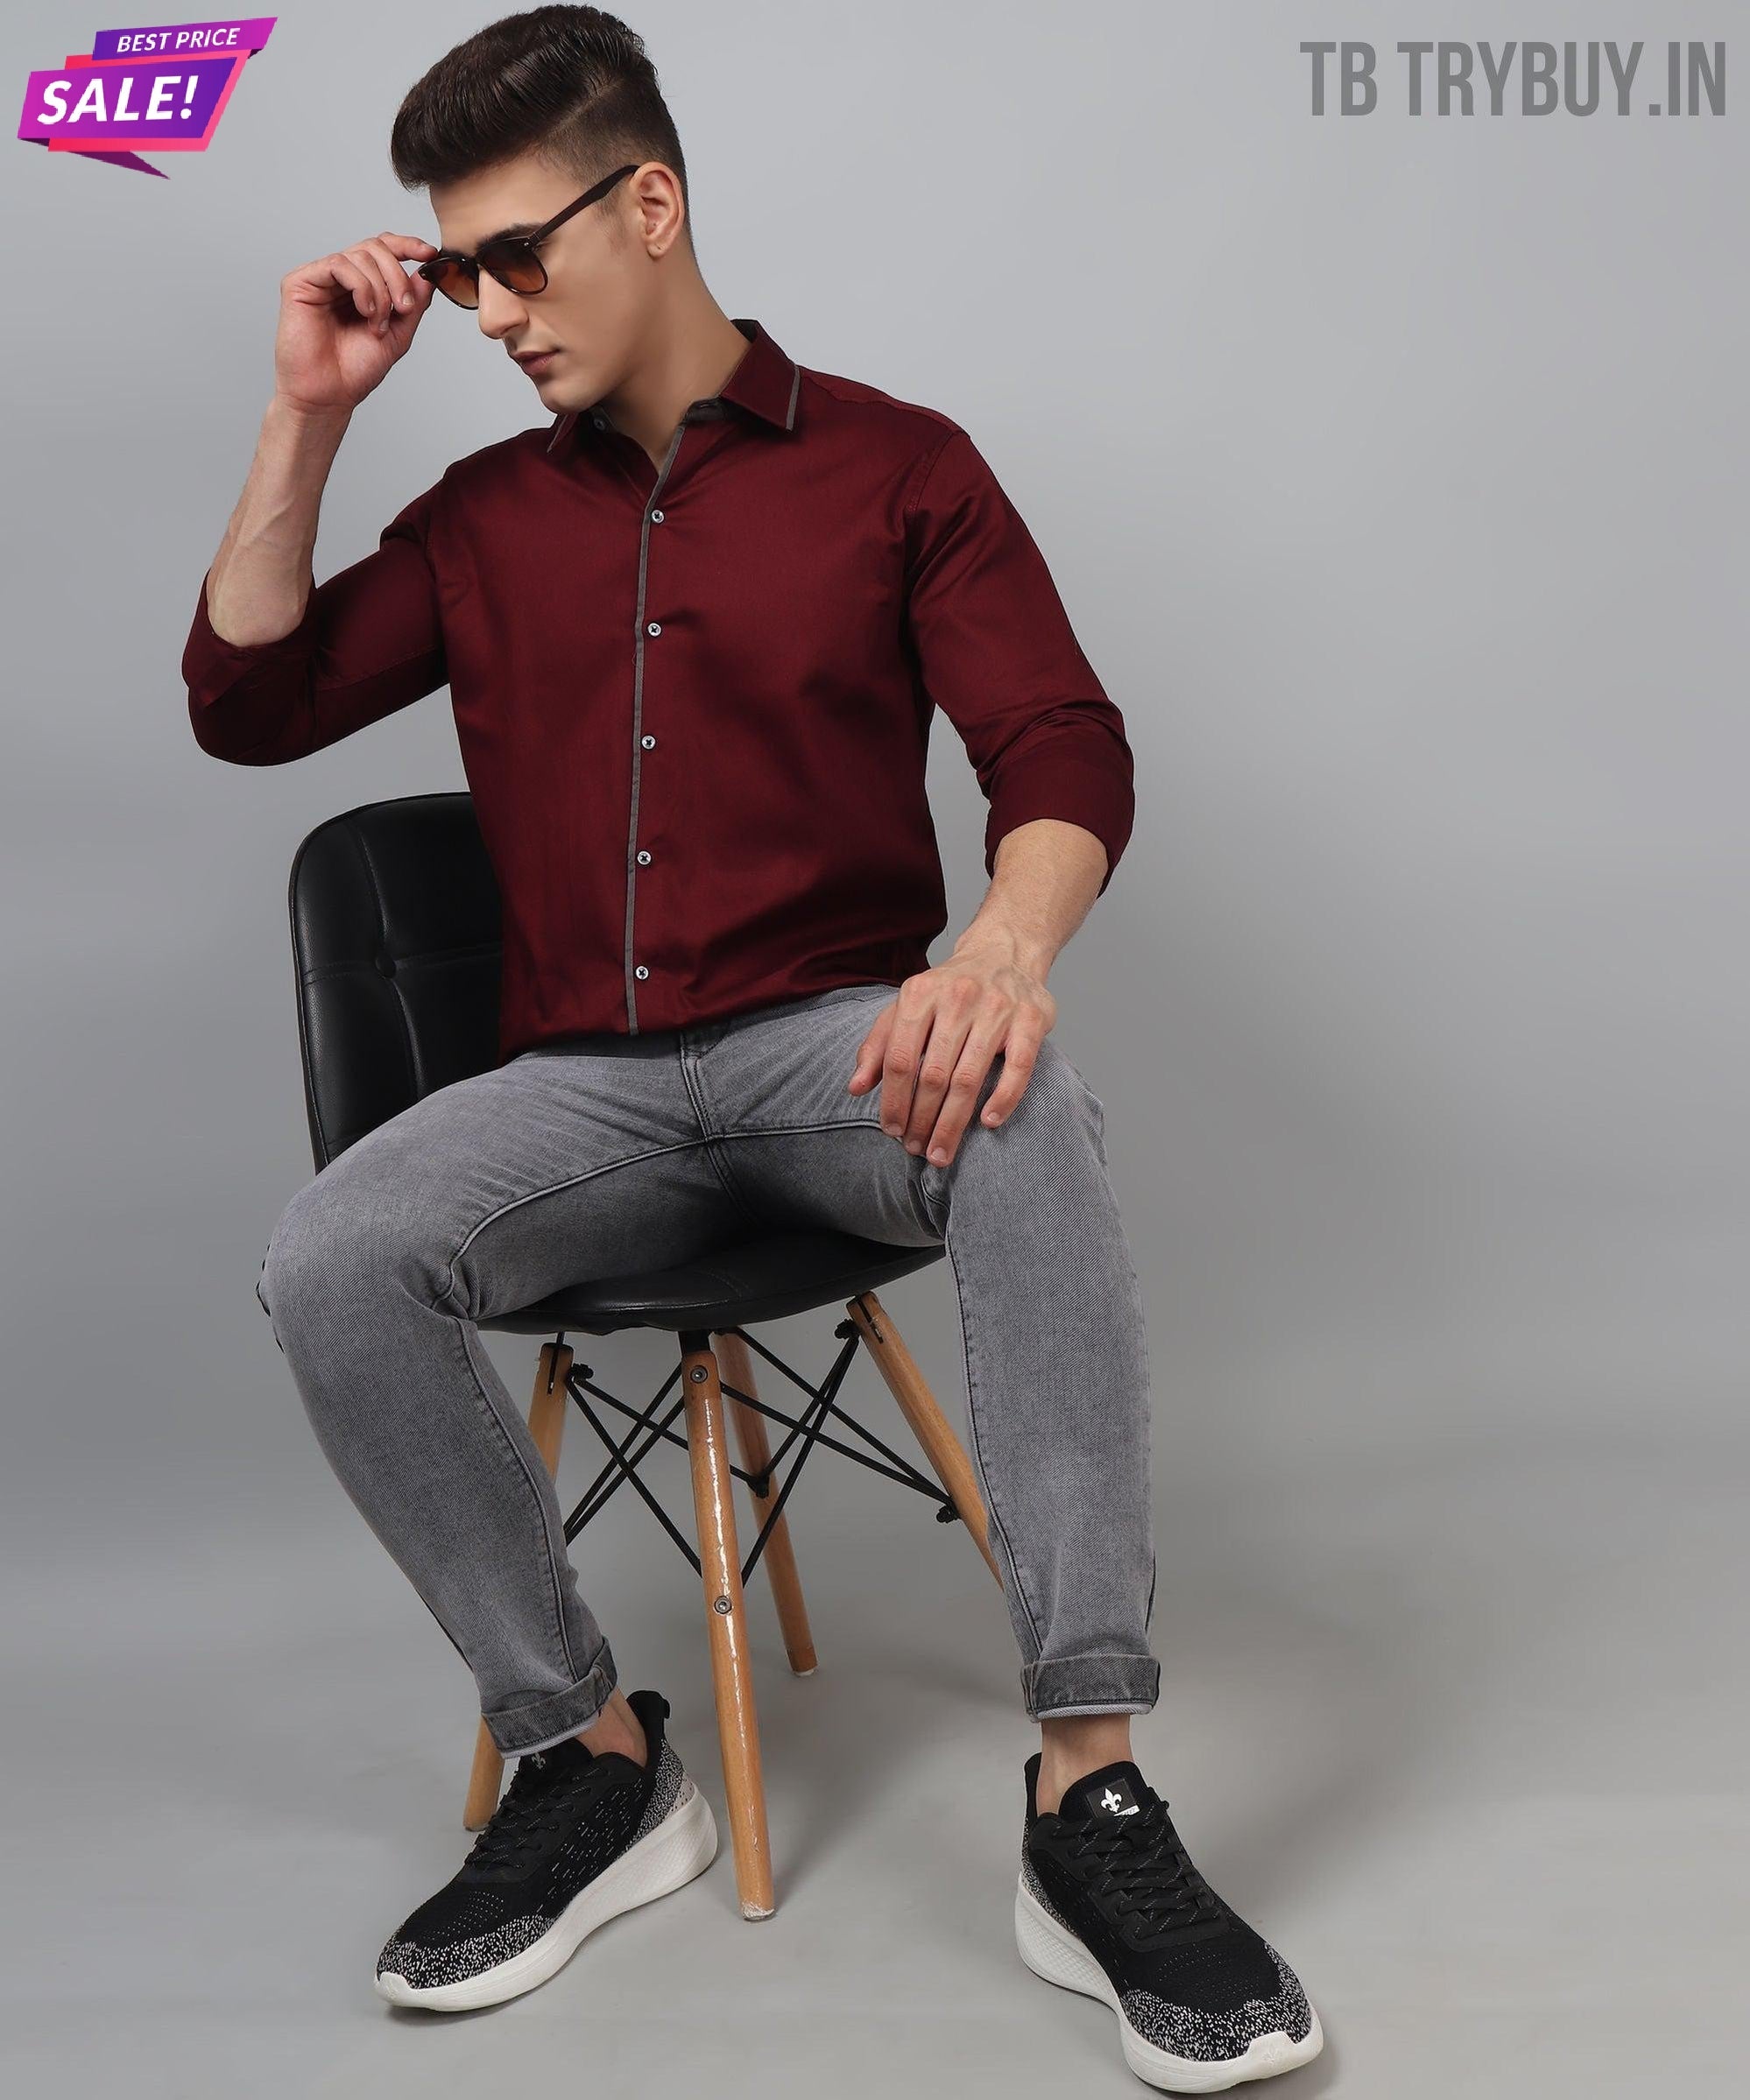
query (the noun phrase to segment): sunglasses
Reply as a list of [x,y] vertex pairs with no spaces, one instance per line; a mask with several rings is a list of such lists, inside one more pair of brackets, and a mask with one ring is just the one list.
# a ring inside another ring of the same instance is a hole
[[526,297],[547,289],[548,276],[536,251],[540,244],[575,213],[599,200],[640,164],[629,164],[601,180],[533,232],[525,236],[499,236],[485,243],[475,256],[446,250],[417,265],[418,272],[459,306],[474,309],[479,304],[479,276],[482,270],[510,291]]

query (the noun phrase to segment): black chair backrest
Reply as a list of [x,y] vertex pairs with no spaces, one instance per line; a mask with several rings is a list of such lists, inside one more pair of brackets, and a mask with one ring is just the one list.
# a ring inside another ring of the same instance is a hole
[[376,1126],[439,1088],[497,1065],[501,949],[500,896],[468,792],[451,792],[375,802],[338,814],[308,834],[293,857],[288,894],[300,1047],[311,1138],[317,1171]]

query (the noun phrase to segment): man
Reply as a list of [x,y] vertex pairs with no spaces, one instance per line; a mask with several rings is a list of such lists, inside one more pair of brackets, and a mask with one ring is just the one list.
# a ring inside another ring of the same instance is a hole
[[[554,1974],[596,1922],[683,1885],[716,1850],[709,1811],[666,1737],[660,1695],[621,1690],[617,1660],[575,1585],[551,1478],[477,1338],[480,1320],[596,1272],[680,1262],[765,1221],[804,1221],[949,1252],[965,1338],[972,1448],[1041,1744],[1028,1761],[1017,1936],[1030,1967],[1114,2005],[1130,2065],[1156,2086],[1203,2091],[1304,2062],[1321,2046],[1318,2022],[1287,1965],[1202,1880],[1132,1755],[1128,1717],[1155,1704],[1147,1381],[1140,1293],[1106,1172],[1101,1105],[1054,1043],[1050,966],[1108,880],[1133,822],[1131,759],[1121,718],[1082,654],[1040,553],[967,433],[949,417],[795,362],[757,321],[727,317],[698,271],[681,146],[639,39],[597,9],[553,6],[496,23],[447,55],[406,96],[391,147],[399,179],[430,192],[444,244],[385,231],[284,278],[275,385],[245,489],[201,588],[182,663],[201,747],[239,765],[287,763],[449,685],[463,763],[504,905],[500,1064],[432,1093],[349,1147],[291,1202],[274,1232],[258,1288],[330,1463],[473,1671],[495,1744],[519,1762],[504,1801],[455,1877],[403,1923],[378,1958],[378,1987],[396,2003],[439,2008],[497,2003]],[[313,588],[310,560],[323,483],[352,412],[406,351],[439,291],[527,370],[551,421],[459,459],[384,529],[378,550]],[[988,895],[942,963],[926,955],[947,914],[923,779],[928,721],[939,708],[964,741],[988,800]]]

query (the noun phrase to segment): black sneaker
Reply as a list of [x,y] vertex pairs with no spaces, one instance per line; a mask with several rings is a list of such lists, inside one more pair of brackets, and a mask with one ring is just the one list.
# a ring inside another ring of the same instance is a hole
[[1110,2004],[1118,2015],[1124,2054],[1132,2071],[1154,2086],[1175,2092],[1204,2092],[1281,2073],[1312,2060],[1323,2046],[1320,2022],[1295,1976],[1275,1951],[1213,1892],[1191,1863],[1161,1801],[1130,1759],[1108,1764],[1068,1789],[1057,1814],[1036,1814],[1039,1755],[1027,1763],[1027,1814],[1015,1917],[1018,1947],[1027,1966],[1047,1980]]
[[642,1765],[620,1752],[596,1756],[575,1738],[519,1758],[502,1799],[455,1878],[406,1919],[377,1958],[376,1989],[393,2004],[449,2012],[487,2005],[519,1995],[548,1979],[603,1920],[674,1890],[703,1871],[715,1857],[718,1838],[709,1805],[683,1769],[663,1730],[669,1705],[658,1693],[644,1689],[628,1696],[646,1735],[647,1760]]

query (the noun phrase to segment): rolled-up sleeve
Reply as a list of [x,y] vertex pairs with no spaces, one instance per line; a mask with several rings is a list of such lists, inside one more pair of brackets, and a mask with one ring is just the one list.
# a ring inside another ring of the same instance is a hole
[[251,645],[223,640],[211,627],[204,575],[181,659],[193,734],[204,752],[232,763],[263,765],[286,763],[317,751],[441,687],[448,678],[427,535],[441,483],[415,498],[383,528],[377,550],[311,589],[298,624],[283,638]]
[[1002,837],[1022,823],[1042,817],[1068,821],[1094,833],[1106,850],[1103,892],[1128,841],[1134,815],[1133,762],[1121,712],[1104,691],[1077,641],[1047,564],[1030,532],[969,435],[957,426],[930,459],[909,501],[907,520],[907,622],[922,687],[960,735],[990,806],[984,843],[987,873]]

